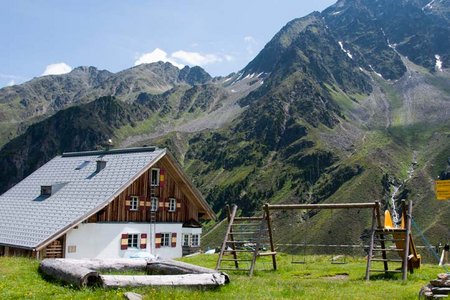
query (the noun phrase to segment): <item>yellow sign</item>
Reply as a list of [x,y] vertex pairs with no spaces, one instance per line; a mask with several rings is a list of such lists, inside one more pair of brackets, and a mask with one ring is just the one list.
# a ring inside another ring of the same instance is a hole
[[450,180],[438,180],[435,182],[435,186],[436,196],[437,200],[450,200]]

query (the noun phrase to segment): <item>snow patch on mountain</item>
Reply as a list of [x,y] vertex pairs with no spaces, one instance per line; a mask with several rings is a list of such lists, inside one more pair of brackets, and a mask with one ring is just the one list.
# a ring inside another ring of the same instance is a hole
[[339,44],[342,51],[347,54],[350,59],[353,59],[353,57],[350,52],[351,51],[346,50],[343,46],[343,42],[342,41],[338,41],[338,45]]
[[422,6],[422,11],[424,11],[426,9],[431,9],[434,7],[432,6],[435,1],[436,0],[433,0],[427,4],[423,7]]
[[435,67],[437,70],[442,72],[442,63],[440,55],[436,54],[435,57],[436,61],[435,63]]
[[384,79],[382,75],[380,73],[376,72],[374,68],[373,69],[372,65],[369,65],[369,66],[374,73],[381,78]]

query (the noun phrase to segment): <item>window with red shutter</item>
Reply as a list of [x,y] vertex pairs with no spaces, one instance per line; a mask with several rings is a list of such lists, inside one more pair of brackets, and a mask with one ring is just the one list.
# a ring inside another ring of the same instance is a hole
[[147,245],[147,235],[146,233],[142,233],[140,237],[140,249],[146,249]]
[[127,250],[128,246],[128,235],[129,234],[125,233],[121,235],[121,240],[120,247],[121,245],[121,250]]
[[161,233],[156,233],[155,236],[155,248],[161,248]]
[[177,233],[172,233],[171,242],[171,247],[176,247],[177,237]]

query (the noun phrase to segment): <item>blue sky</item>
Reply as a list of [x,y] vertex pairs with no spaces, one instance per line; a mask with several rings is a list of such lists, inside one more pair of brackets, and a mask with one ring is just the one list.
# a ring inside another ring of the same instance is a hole
[[0,47],[0,87],[23,82],[44,74],[54,74],[67,72],[78,66],[93,66],[115,72],[131,67],[137,64],[159,60],[169,61],[177,65],[202,65],[212,76],[225,75],[243,68],[286,23],[294,18],[301,17],[315,10],[323,10],[336,0],[320,0],[310,1],[302,0],[268,1],[262,0],[188,1],[90,0],[38,1],[0,0],[0,34],[3,38]]

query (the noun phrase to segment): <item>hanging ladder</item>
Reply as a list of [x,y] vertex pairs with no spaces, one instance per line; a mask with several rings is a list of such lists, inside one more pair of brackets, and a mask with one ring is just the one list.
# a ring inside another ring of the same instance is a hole
[[[272,238],[269,214],[264,210],[262,217],[236,217],[237,210],[237,206],[233,205],[231,209],[227,205],[228,218],[228,226],[216,266],[216,270],[222,270],[245,271],[249,272],[249,276],[252,276],[255,268],[257,258],[264,256],[272,256],[272,262],[274,270],[276,270],[276,255]],[[270,245],[270,251],[264,251],[264,245]],[[232,258],[224,257],[226,254],[231,254]]]

